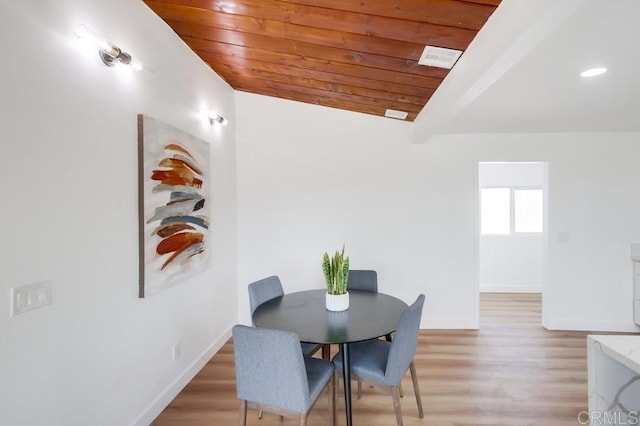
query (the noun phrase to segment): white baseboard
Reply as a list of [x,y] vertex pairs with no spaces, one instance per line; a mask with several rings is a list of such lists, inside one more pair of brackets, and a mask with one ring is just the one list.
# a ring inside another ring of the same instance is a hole
[[479,327],[478,322],[471,319],[429,319],[425,320],[422,320],[420,327],[422,329],[478,329]]
[[216,340],[193,362],[186,368],[184,372],[175,379],[149,406],[132,424],[135,426],[148,426],[169,404],[195,376],[222,347],[228,341],[231,336],[232,325]]
[[542,325],[549,330],[585,331],[604,332],[640,332],[640,326],[636,325],[632,322],[597,321],[562,319],[548,321]]
[[543,289],[542,286],[516,286],[494,285],[480,285],[479,289],[480,293],[542,293]]

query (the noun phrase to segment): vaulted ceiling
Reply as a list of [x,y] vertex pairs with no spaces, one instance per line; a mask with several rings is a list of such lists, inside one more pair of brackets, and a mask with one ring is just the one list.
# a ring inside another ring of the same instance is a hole
[[[537,0],[533,1],[503,0],[463,57],[412,125],[413,139],[416,143],[424,142],[434,135],[469,133],[639,132],[640,126],[640,81],[637,71],[640,67],[640,55],[633,53],[640,51],[640,29],[636,23],[640,12],[640,0]],[[607,73],[591,78],[580,77],[583,71],[596,67],[608,68]]]
[[172,28],[196,54],[236,90],[381,116],[389,109],[408,112],[407,121],[414,121],[448,73],[448,69],[419,65],[418,61],[427,45],[464,51],[498,6],[501,0],[227,0],[143,0],[146,4]]

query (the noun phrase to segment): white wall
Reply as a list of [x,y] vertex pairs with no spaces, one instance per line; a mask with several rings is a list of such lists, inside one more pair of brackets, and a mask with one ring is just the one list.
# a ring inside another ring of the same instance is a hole
[[637,163],[640,156],[639,133],[579,134],[547,139],[547,146],[562,140],[561,146],[555,147],[553,159],[549,164],[549,278],[543,297],[548,302],[543,313],[548,327],[555,329],[581,329],[621,331],[640,331],[632,322],[633,297],[632,282],[632,264],[630,260],[630,244],[640,241],[640,168]]
[[544,163],[536,162],[482,162],[478,165],[479,173],[479,187],[499,187],[503,186],[524,187],[543,187],[546,183],[546,167]]
[[[236,320],[236,270],[235,125],[214,129],[195,117],[201,107],[215,108],[234,122],[234,92],[208,69],[142,2],[125,0],[69,0],[63,1],[25,0],[0,4],[0,38],[5,42],[0,89],[0,139],[2,146],[0,230],[2,274],[0,292],[0,425],[108,425],[147,424],[228,337],[230,327]],[[138,300],[137,116],[141,112],[211,142],[213,190],[212,269],[151,298]],[[81,22],[130,51],[153,70],[134,74],[104,67],[95,51],[83,52],[72,31]],[[10,288],[44,280],[53,280],[53,305],[11,318],[9,312]],[[172,344],[180,340],[183,355],[173,363]]]
[[[547,238],[545,233],[534,234],[480,235],[479,248],[479,287],[481,292],[542,292],[546,269],[546,245]],[[479,182],[479,187],[540,187],[546,194],[547,188],[546,164],[529,162],[507,163],[482,163],[478,164]]]
[[374,268],[378,271],[380,289],[411,303],[421,291],[427,295],[423,327],[474,327],[474,293],[475,215],[465,208],[475,206],[475,169],[471,154],[443,149],[441,145],[413,145],[409,143],[411,123],[240,93],[236,97],[238,106],[238,191],[240,318],[249,323],[247,295],[242,287],[252,281],[271,274],[280,274],[285,291],[322,287],[324,283],[320,266],[323,252],[338,250],[344,242],[354,269]]
[[545,238],[541,235],[481,235],[479,250],[479,292],[528,293],[542,293],[545,276],[545,249],[544,244]]
[[[237,93],[239,301],[240,319],[249,322],[246,283],[271,274],[280,274],[286,291],[323,287],[320,261],[323,251],[337,249],[345,242],[355,268],[378,269],[381,290],[411,302],[420,291],[427,295],[422,328],[454,328],[477,327],[477,161],[541,161],[549,163],[549,267],[544,299],[545,325],[551,328],[638,330],[632,323],[631,268],[628,245],[640,239],[640,179],[638,134],[578,134],[458,135],[435,138],[425,145],[410,144],[410,124],[397,121],[246,94]],[[557,241],[568,233],[569,242]]]

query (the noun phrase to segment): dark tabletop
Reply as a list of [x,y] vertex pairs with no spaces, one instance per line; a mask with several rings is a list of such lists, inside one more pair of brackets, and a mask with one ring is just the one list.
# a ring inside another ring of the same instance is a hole
[[386,335],[396,330],[402,313],[407,306],[405,302],[386,294],[361,291],[349,291],[350,303],[348,310],[337,312],[327,311],[325,304],[325,289],[290,293],[263,303],[255,311],[252,318],[255,325],[259,327],[291,331],[295,332],[302,342],[325,344],[335,344],[361,341]]

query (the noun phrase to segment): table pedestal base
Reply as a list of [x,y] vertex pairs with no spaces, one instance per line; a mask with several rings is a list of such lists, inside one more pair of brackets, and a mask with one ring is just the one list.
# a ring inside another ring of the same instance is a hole
[[348,343],[343,343],[339,345],[341,354],[343,370],[344,389],[345,399],[345,404],[346,418],[347,426],[352,426],[351,388],[350,356],[350,349]]

